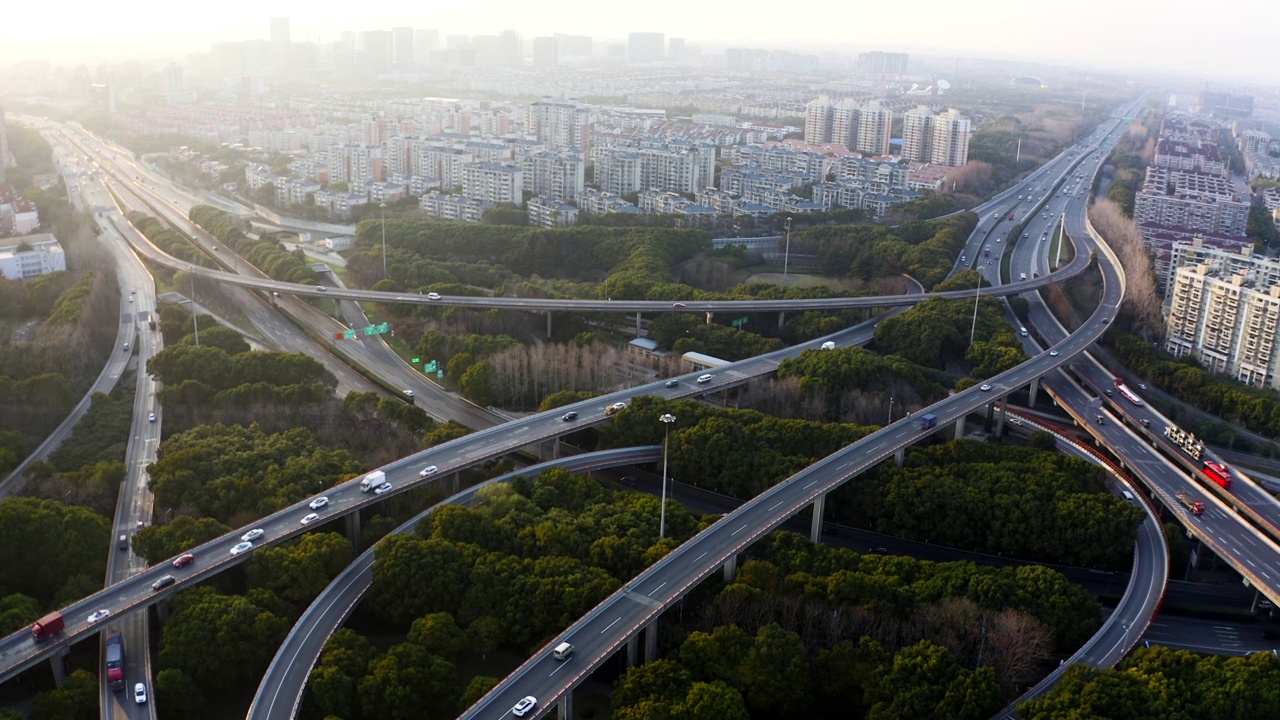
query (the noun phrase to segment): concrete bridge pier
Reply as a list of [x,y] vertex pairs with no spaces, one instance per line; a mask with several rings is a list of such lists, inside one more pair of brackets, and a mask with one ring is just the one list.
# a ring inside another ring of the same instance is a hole
[[713,320],[713,314],[710,310],[705,313],[705,324],[712,324]]
[[635,316],[635,337],[640,339],[641,335],[641,313],[637,312]]
[[905,447],[899,449],[894,453],[894,458],[896,466],[900,468],[904,465],[905,457]]
[[66,671],[64,659],[70,652],[69,647],[63,646],[51,656],[49,660],[56,688],[61,688],[66,680]]
[[550,339],[552,336],[552,313],[549,309],[546,313],[546,338]]
[[355,547],[360,547],[361,524],[359,510],[348,514],[344,517],[346,533],[349,539]]
[[778,313],[778,329],[783,329],[785,324],[785,311],[783,311]]
[[651,663],[658,659],[658,640],[657,629],[658,619],[654,618],[644,629],[645,643],[645,664]]
[[1040,383],[1038,378],[1034,378],[1029,385],[1029,404],[1028,406],[1033,408],[1036,404]]
[[736,565],[737,559],[736,554],[729,557],[724,564],[724,579],[726,583],[732,583],[736,576]]
[[573,690],[571,687],[557,704],[557,715],[559,720],[570,720],[573,716]]
[[958,440],[963,439],[965,433],[966,417],[963,415],[957,419],[955,423],[955,428],[954,439]]
[[1007,413],[1007,405],[1008,399],[1006,395],[999,400],[999,411],[997,419],[996,434],[997,437],[1002,437],[1004,433],[1004,429]]
[[626,645],[626,664],[628,668],[636,666],[637,657],[638,639],[638,632],[628,639]]
[[822,538],[823,518],[824,517],[826,493],[823,493],[815,499],[812,506],[813,510],[812,515],[810,537],[810,541],[814,543],[820,543]]

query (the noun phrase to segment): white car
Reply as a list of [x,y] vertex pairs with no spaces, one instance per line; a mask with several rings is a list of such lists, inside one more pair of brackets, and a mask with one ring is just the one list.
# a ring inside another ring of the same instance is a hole
[[148,700],[146,688],[143,683],[140,682],[135,684],[134,689],[134,695],[135,703],[139,705],[145,704]]
[[403,394],[407,397],[412,398],[415,396],[414,391],[411,389],[405,389],[404,391],[403,389]]
[[991,390],[992,388],[993,387],[989,384],[985,384],[985,383],[980,386],[980,391],[986,392]]
[[434,465],[423,468],[420,472],[419,475],[420,478],[425,478],[434,474],[438,471],[437,466]]
[[310,524],[319,518],[318,513],[312,512],[303,517],[300,522],[301,525],[305,526]]
[[155,413],[153,412],[154,413],[149,413],[148,417],[148,421],[152,423],[156,422],[157,421],[157,417]]
[[1049,354],[1052,357],[1056,357],[1060,355],[1059,351],[1055,350],[1051,350]]
[[241,542],[236,545],[230,550],[230,554],[234,556],[250,551],[253,547],[252,543],[248,542]]
[[426,297],[430,300],[440,300],[441,298],[440,294],[433,292],[429,292]]
[[511,710],[512,714],[517,717],[523,717],[536,706],[538,700],[533,696],[526,696],[519,701]]
[[251,542],[262,537],[264,534],[264,530],[260,528],[256,528],[247,532],[240,537],[243,542]]
[[391,491],[394,487],[389,483],[383,483],[374,489],[375,495],[379,495],[384,494]]
[[320,496],[311,501],[309,504],[310,509],[317,510],[326,506],[329,502],[328,496]]
[[87,621],[90,624],[94,624],[103,620],[109,616],[111,612],[109,609],[99,609],[88,616]]
[[699,384],[703,384],[711,382],[714,377],[710,374],[703,374],[697,378],[696,382]]

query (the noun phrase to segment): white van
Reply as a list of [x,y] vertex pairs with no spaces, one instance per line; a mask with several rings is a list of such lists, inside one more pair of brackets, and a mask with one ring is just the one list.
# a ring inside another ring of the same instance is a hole
[[1019,330],[1021,336],[1026,337],[1028,336],[1028,332],[1026,328],[1024,327],[1020,327]]
[[835,349],[836,345],[835,345],[834,341],[825,341],[821,346],[821,350],[831,350]]
[[558,661],[563,661],[572,655],[575,649],[573,645],[567,642],[562,642],[553,649],[553,658]]

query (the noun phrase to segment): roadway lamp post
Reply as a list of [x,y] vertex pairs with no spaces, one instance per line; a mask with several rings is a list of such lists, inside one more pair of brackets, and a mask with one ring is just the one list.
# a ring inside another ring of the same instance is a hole
[[976,330],[976,319],[979,304],[981,283],[983,279],[981,271],[978,271],[975,283],[975,300],[973,316],[971,328],[970,346],[974,341]]
[[381,216],[382,236],[382,252],[383,278],[387,277],[386,239],[385,216],[386,205],[383,201],[380,205]]
[[663,460],[662,486],[661,491],[660,526],[660,539],[665,538],[665,508],[667,487],[668,467],[668,449],[669,431],[670,425],[676,421],[675,417],[669,413],[661,415],[659,419],[664,425]]
[[785,220],[785,238],[784,261],[784,278],[786,278],[788,274],[789,258],[789,240],[791,221],[791,217],[787,217]]
[[894,402],[894,398],[891,394],[889,404],[888,421],[887,425],[892,425],[892,413]]

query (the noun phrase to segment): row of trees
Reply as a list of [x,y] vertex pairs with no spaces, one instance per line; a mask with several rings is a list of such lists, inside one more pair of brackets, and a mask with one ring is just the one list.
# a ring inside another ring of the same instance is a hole
[[[974,303],[966,300],[929,299],[900,314],[886,319],[877,325],[875,335],[876,348],[885,353],[895,355],[922,366],[939,369],[962,363],[969,365],[971,376],[979,378],[995,375],[1019,364],[1027,358],[1002,312],[1000,299],[984,297],[977,302],[977,319],[974,323]],[[973,327],[973,343],[965,330]]]
[[[0,597],[10,610],[0,615],[4,620],[0,633],[7,634],[39,617],[41,608],[57,607],[101,589],[111,528],[109,519],[82,507],[66,505],[59,502],[25,497],[11,497],[0,501],[0,566],[5,569],[0,575]],[[9,597],[19,593],[32,599],[32,605]],[[38,560],[32,551],[38,547]]]
[[1132,335],[1124,335],[1116,339],[1115,347],[1124,365],[1174,397],[1191,404],[1209,414],[1243,426],[1257,433],[1280,440],[1280,402],[1273,391],[1253,388],[1229,378],[1212,374],[1201,366],[1190,356],[1174,358]]
[[907,273],[928,289],[943,280],[946,276],[977,222],[976,215],[967,212],[935,220],[907,222],[896,228],[878,225],[819,227],[792,234],[791,243],[796,251],[816,256],[819,269],[826,275],[859,277],[866,279]]
[[246,260],[275,280],[312,285],[317,281],[317,273],[308,266],[308,261],[301,248],[291,253],[276,241],[250,238],[244,233],[237,219],[220,209],[205,205],[197,205],[188,213],[191,220]]
[[127,214],[127,219],[141,234],[167,254],[188,264],[211,268],[215,264],[205,253],[194,246],[189,238],[164,224],[154,217],[141,212],[134,211]]

